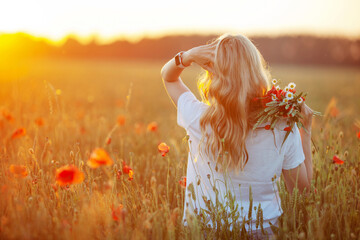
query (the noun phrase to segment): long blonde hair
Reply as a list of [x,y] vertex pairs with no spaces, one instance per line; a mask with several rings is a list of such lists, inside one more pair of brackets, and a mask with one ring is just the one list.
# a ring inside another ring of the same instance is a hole
[[[256,116],[261,109],[261,104],[253,99],[262,96],[269,86],[268,80],[270,76],[262,56],[258,50],[248,38],[242,35],[233,35],[225,34],[214,40],[217,42],[213,67],[214,73],[206,72],[198,81],[198,87],[202,100],[210,106],[202,115],[200,121],[202,136],[199,146],[203,143],[206,136],[205,151],[208,155],[210,151],[214,157],[216,152],[226,154],[228,159],[216,157],[216,161],[227,166],[232,166],[243,171],[244,167],[248,160],[248,153],[245,144],[246,139],[250,129],[252,129],[256,121]],[[207,124],[211,125],[212,131],[210,135],[206,128]]]

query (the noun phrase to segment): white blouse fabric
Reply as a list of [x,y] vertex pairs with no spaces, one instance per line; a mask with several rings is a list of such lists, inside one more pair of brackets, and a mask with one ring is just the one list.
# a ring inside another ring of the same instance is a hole
[[[226,192],[230,190],[239,206],[240,222],[243,217],[248,221],[248,211],[250,203],[249,198],[249,186],[251,186],[253,200],[252,215],[252,223],[249,227],[255,230],[256,213],[254,210],[254,206],[258,207],[260,202],[263,213],[263,228],[270,227],[269,222],[276,224],[277,219],[282,213],[281,205],[276,182],[278,181],[283,169],[291,169],[296,167],[304,161],[305,157],[303,151],[299,129],[295,126],[293,131],[288,137],[282,148],[281,145],[286,133],[284,130],[285,124],[281,123],[272,131],[263,128],[267,123],[260,125],[259,128],[250,132],[246,140],[246,145],[249,156],[248,161],[243,171],[228,170],[226,174],[216,171],[215,168],[214,158],[208,157],[204,157],[205,153],[199,154],[198,147],[201,137],[201,131],[199,122],[202,114],[209,106],[196,98],[192,92],[186,91],[179,97],[177,105],[177,123],[186,130],[188,136],[189,150],[187,168],[187,186],[185,194],[185,198],[183,218],[184,223],[186,226],[186,212],[194,213],[194,210],[199,212],[200,208],[207,209],[202,196],[215,203],[215,193],[213,189],[214,184],[219,191],[222,202],[226,201],[224,197]],[[195,196],[191,196],[191,192],[189,188],[190,183],[194,188]],[[276,173],[276,180],[272,180]],[[212,226],[211,219],[208,223]]]

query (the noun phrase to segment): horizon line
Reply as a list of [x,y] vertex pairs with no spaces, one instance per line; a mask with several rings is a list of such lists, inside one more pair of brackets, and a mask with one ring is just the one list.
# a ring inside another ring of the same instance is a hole
[[[52,45],[59,46],[63,45],[68,39],[75,39],[80,43],[84,45],[94,42],[100,45],[110,44],[119,41],[126,41],[130,42],[135,43],[139,42],[144,39],[160,39],[165,37],[176,36],[206,36],[217,35],[219,36],[225,33],[233,33],[236,31],[205,31],[201,32],[189,31],[176,31],[168,32],[170,31],[135,34],[116,34],[110,37],[105,37],[98,33],[94,33],[84,36],[71,32],[66,34],[60,38],[55,38],[39,34],[35,34],[24,31],[20,31],[6,32],[0,31],[0,35],[14,35],[21,34],[29,36],[31,38],[38,40],[42,40]],[[343,38],[353,40],[360,40],[360,34],[357,36],[353,35],[341,34],[335,34],[315,33],[307,31],[300,32],[284,33],[261,33],[255,32],[247,34],[243,34],[251,38],[254,37],[270,37],[299,36],[309,36],[321,38]]]

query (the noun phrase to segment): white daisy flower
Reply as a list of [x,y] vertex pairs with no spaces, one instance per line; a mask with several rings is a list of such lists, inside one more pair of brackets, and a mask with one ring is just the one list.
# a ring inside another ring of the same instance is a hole
[[275,79],[272,79],[272,84],[275,85],[279,82]]
[[276,86],[276,90],[280,90],[280,86]]
[[293,99],[294,95],[292,92],[287,92],[285,96],[286,96],[286,98],[290,99],[288,100]]
[[299,104],[303,102],[303,99],[301,97],[297,99],[297,101]]
[[287,92],[291,89],[289,88],[288,86],[284,88],[284,91]]
[[287,103],[289,99],[285,98],[283,100],[284,103]]
[[274,94],[272,94],[272,101],[276,101],[277,99],[276,95]]
[[296,85],[296,84],[292,82],[288,84],[288,87],[291,89],[295,89]]

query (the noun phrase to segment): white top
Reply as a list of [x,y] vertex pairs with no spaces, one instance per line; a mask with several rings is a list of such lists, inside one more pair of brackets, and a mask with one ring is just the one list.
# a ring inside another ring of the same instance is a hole
[[[281,205],[276,182],[272,182],[275,173],[278,181],[283,169],[291,169],[296,167],[304,161],[305,157],[303,151],[299,130],[296,126],[293,132],[288,137],[281,149],[282,142],[286,133],[283,129],[286,123],[279,123],[273,131],[266,130],[262,127],[269,123],[261,124],[258,129],[250,132],[246,140],[246,145],[249,156],[249,158],[243,172],[231,170],[227,172],[228,177],[224,177],[223,173],[215,171],[215,164],[213,158],[209,157],[203,159],[205,153],[200,157],[198,147],[201,137],[201,131],[199,121],[202,114],[209,106],[196,98],[192,92],[188,91],[179,96],[177,107],[177,121],[178,125],[184,128],[189,136],[189,149],[187,169],[187,186],[185,194],[185,198],[183,219],[186,225],[186,209],[191,213],[196,209],[200,211],[200,208],[207,209],[202,196],[212,200],[215,204],[215,193],[212,186],[215,178],[216,186],[220,193],[219,196],[224,197],[226,190],[225,184],[221,183],[227,179],[228,189],[236,198],[236,202],[239,206],[240,222],[244,215],[248,221],[249,197],[249,187],[251,184],[253,199],[252,218],[253,220],[252,229],[256,229],[255,223],[256,217],[254,206],[258,207],[260,202],[263,213],[263,228],[269,227],[269,221],[274,225],[282,212]],[[188,187],[192,183],[194,187],[196,200],[194,202]],[[210,174],[210,181],[207,175]],[[211,219],[209,223],[212,227]]]

